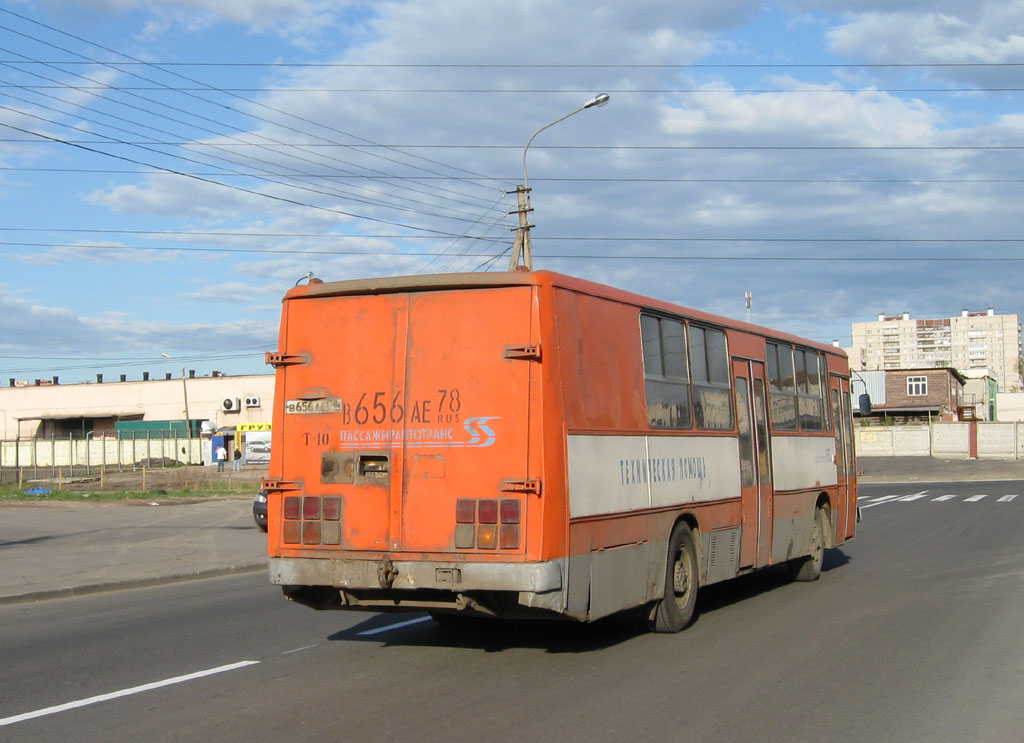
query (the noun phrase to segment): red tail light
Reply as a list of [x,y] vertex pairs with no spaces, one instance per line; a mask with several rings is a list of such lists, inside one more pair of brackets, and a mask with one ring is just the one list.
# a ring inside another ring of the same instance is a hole
[[498,519],[498,500],[487,499],[478,501],[478,518],[480,523],[489,524],[497,523]]
[[302,516],[304,520],[318,520],[320,517],[320,498],[315,496],[308,496],[303,498],[303,509]]
[[502,499],[500,505],[500,519],[502,524],[519,524],[521,515],[520,510],[520,501],[512,499]]
[[316,496],[286,496],[284,500],[283,515],[282,539],[285,544],[323,545],[339,545],[341,541],[341,529],[342,499],[337,496],[322,497]]
[[460,524],[475,523],[476,519],[476,501],[469,499],[458,499],[456,503],[456,523]]
[[455,519],[456,523],[454,539],[456,549],[519,549],[520,543],[521,501],[516,499],[475,499],[461,498],[456,501]]

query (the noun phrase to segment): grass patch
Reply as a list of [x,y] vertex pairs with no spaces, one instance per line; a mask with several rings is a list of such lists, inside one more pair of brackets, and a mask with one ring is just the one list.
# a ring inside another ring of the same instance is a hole
[[217,482],[217,487],[205,488],[206,487],[183,489],[161,488],[149,490],[111,490],[107,491],[91,490],[75,490],[59,489],[43,485],[27,484],[20,488],[15,485],[0,486],[0,502],[25,501],[64,501],[73,502],[135,500],[181,499],[186,498],[193,499],[216,495],[256,493],[252,485],[227,488]]

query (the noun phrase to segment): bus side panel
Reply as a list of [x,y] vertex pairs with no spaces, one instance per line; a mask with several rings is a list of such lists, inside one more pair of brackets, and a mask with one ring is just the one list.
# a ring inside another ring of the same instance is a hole
[[830,436],[772,436],[772,458],[775,481],[771,556],[774,564],[809,554],[817,501],[822,492],[828,492],[832,509],[830,527],[836,526],[835,495],[838,478],[836,465],[835,439]]
[[569,430],[610,431],[642,431],[647,429],[647,421],[643,385],[642,354],[638,308],[564,290],[555,292],[555,310],[564,420]]
[[[708,540],[702,572],[711,582],[735,576],[738,568],[739,510],[739,467],[738,444],[734,438],[710,436],[626,436],[573,434],[568,437],[570,532],[570,614],[581,617],[586,597],[591,620],[660,597],[664,580],[668,538],[683,509],[700,516],[698,521]],[[714,549],[720,542],[711,536],[727,530],[731,547]]]

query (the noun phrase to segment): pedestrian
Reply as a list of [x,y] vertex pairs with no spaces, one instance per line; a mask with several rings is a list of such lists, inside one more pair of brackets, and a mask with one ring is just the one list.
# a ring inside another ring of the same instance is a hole
[[225,462],[227,458],[227,451],[225,447],[221,443],[216,450],[216,458],[218,466],[218,472],[223,472],[224,470]]
[[233,456],[233,471],[240,471],[241,465],[242,453],[239,448],[235,448]]

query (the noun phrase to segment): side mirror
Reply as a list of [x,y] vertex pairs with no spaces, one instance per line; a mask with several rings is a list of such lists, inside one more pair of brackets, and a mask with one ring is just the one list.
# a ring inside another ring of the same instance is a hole
[[870,395],[866,393],[862,393],[858,398],[859,411],[861,415],[871,415],[872,409]]

